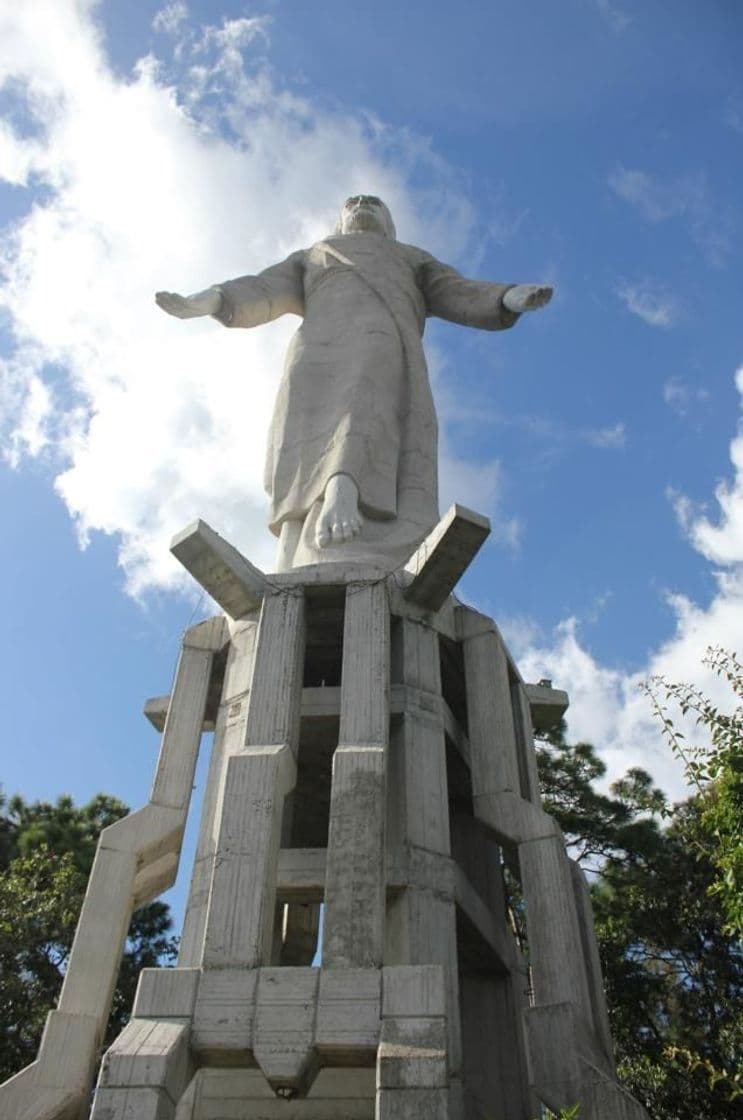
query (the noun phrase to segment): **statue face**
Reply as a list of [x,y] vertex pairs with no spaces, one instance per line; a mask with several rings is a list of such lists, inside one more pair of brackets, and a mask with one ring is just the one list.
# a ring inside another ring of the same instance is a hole
[[340,229],[343,234],[355,232],[374,232],[389,236],[389,223],[385,206],[380,199],[374,196],[360,195],[347,199],[342,209],[340,221]]

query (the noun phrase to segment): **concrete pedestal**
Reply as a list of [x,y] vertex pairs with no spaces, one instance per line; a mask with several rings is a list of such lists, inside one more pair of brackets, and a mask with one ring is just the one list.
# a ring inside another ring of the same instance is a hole
[[[403,572],[328,564],[265,577],[201,522],[178,537],[175,552],[228,613],[187,632],[173,695],[146,708],[153,723],[164,724],[162,753],[149,806],[104,832],[59,1009],[52,1014],[38,1062],[0,1089],[0,1113],[11,1120],[85,1117],[88,1084],[131,908],[168,886],[174,877],[201,729],[215,728],[214,745],[177,969],[143,971],[131,1021],[104,1058],[92,1105],[92,1120],[534,1120],[541,1101],[553,1109],[579,1103],[581,1120],[640,1120],[644,1111],[617,1087],[592,927],[582,874],[568,859],[558,827],[540,808],[531,721],[565,710],[566,694],[523,684],[492,620],[456,602],[450,592],[486,532],[483,519],[455,507]],[[504,850],[519,869],[529,917],[530,970],[509,930],[502,869]],[[316,945],[321,903],[324,907],[323,942]]]

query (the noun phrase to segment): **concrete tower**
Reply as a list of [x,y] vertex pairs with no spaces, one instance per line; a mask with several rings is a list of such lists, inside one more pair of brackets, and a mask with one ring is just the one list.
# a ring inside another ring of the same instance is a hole
[[[0,1088],[0,1114],[8,1120],[278,1120],[534,1120],[541,1108],[580,1105],[580,1120],[640,1120],[645,1111],[617,1085],[586,883],[578,866],[568,858],[560,830],[540,806],[532,727],[553,721],[568,706],[565,692],[523,683],[494,622],[450,594],[490,529],[484,518],[454,506],[405,566],[388,574],[373,566],[328,563],[265,576],[201,521],[175,539],[172,551],[225,612],[186,631],[172,694],[147,703],[146,712],[163,737],[149,804],[103,831],[58,1008],[50,1014],[37,1062]],[[91,1082],[131,911],[173,884],[202,731],[215,731],[178,967],[143,970],[130,1022],[105,1056],[91,1105]],[[528,962],[512,933],[508,913],[505,869],[526,899]]]

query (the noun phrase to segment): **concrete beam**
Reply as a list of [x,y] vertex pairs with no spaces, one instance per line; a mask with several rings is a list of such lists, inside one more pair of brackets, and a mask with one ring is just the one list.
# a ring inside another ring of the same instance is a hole
[[405,570],[414,577],[404,593],[407,600],[429,610],[436,611],[443,605],[490,532],[490,521],[485,517],[456,504],[451,506],[434,530],[424,541],[406,564]]
[[533,727],[536,733],[544,732],[554,726],[563,716],[569,705],[568,692],[541,684],[525,684],[525,689],[530,708]]
[[242,554],[217,533],[205,522],[199,519],[188,526],[173,538],[170,547],[171,552],[197,581],[231,618],[238,619],[259,606],[267,586],[264,574],[247,560]]

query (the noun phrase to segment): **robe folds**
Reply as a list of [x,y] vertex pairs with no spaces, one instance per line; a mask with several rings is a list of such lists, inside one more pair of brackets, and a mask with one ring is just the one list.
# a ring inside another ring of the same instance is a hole
[[[511,285],[469,280],[422,250],[368,231],[332,236],[257,274],[217,284],[223,303],[216,318],[228,327],[254,327],[291,312],[304,318],[291,342],[269,432],[264,483],[271,500],[271,531],[278,535],[285,521],[304,522],[303,545],[295,562],[308,563],[378,552],[392,566],[403,561],[438,521],[437,422],[422,345],[426,317],[432,315],[489,331],[511,327],[518,317],[503,306],[502,297]],[[313,546],[312,530],[328,479],[341,472],[354,478],[365,522],[360,539],[323,550],[322,557]]]

